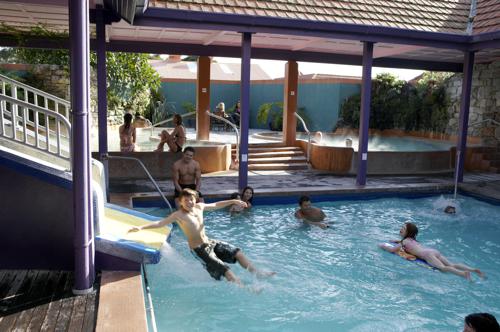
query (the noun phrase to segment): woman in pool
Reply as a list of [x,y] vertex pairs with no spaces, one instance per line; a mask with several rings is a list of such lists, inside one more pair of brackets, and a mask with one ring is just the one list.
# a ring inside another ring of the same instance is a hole
[[132,114],[126,113],[124,116],[124,124],[119,127],[120,149],[121,152],[135,152],[136,132],[135,126],[132,123]]
[[157,147],[156,152],[162,152],[165,144],[167,144],[171,152],[181,152],[182,148],[186,141],[186,131],[183,125],[182,117],[178,114],[174,114],[173,121],[175,126],[174,130],[169,134],[167,130],[163,130],[160,134],[160,142]]
[[254,190],[252,187],[248,186],[242,190],[241,199],[241,200],[247,204],[246,210],[252,207],[253,198],[254,194]]
[[471,281],[471,272],[477,273],[480,277],[484,277],[484,274],[478,269],[469,267],[463,264],[457,264],[449,262],[438,250],[425,247],[418,242],[417,243],[416,237],[418,233],[418,229],[416,225],[410,222],[406,222],[401,228],[399,233],[402,239],[401,241],[390,241],[399,244],[395,246],[389,246],[384,244],[378,245],[383,249],[390,252],[398,252],[401,248],[406,252],[423,260],[443,272],[449,272],[465,278]]

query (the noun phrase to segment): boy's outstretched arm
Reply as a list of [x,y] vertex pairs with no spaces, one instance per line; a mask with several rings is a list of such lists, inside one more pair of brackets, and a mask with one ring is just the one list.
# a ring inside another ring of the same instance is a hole
[[198,203],[202,209],[211,211],[214,210],[221,209],[234,204],[238,205],[245,208],[248,207],[246,203],[242,201],[237,199],[232,199],[234,200],[225,200],[214,203],[208,203],[210,204],[204,203]]
[[176,211],[165,218],[159,221],[140,226],[134,226],[128,230],[128,233],[132,232],[136,232],[145,229],[159,228],[172,223],[176,220],[177,216],[176,215]]

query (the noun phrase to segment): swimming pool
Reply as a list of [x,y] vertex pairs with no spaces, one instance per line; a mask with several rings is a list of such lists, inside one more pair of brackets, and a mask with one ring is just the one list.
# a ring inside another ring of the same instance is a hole
[[[205,212],[207,236],[237,244],[261,268],[277,271],[277,276],[263,280],[255,279],[240,267],[232,266],[234,270],[249,287],[242,289],[228,283],[213,281],[198,261],[191,256],[184,238],[178,229],[173,237],[171,245],[164,248],[164,257],[158,265],[147,266],[159,331],[422,331],[458,331],[466,314],[481,311],[490,312],[498,316],[500,309],[500,215],[500,207],[459,195],[457,215],[447,215],[441,212],[447,202],[444,197],[413,198],[389,198],[366,200],[340,200],[318,203],[333,222],[332,227],[326,230],[302,225],[292,217],[296,205],[255,206],[250,213],[231,218],[226,211]],[[377,242],[397,238],[400,226],[407,219],[413,220],[420,228],[419,241],[438,249],[451,260],[479,267],[487,274],[488,280],[479,280],[476,276],[472,283],[453,275],[429,270],[378,249]],[[153,214],[161,215],[166,212],[157,210]],[[263,290],[259,295],[251,290]]]
[[[376,135],[374,136],[370,136],[368,142],[368,151],[374,152],[383,151],[409,152],[418,151],[447,151],[456,144],[450,141],[426,139],[417,137],[393,136],[384,136]],[[323,146],[338,147],[346,147],[346,139],[350,139],[352,142],[352,148],[357,152],[359,143],[357,136],[349,136],[339,135],[323,134],[321,142],[319,144]],[[307,140],[307,136],[303,133],[297,133],[297,139]]]

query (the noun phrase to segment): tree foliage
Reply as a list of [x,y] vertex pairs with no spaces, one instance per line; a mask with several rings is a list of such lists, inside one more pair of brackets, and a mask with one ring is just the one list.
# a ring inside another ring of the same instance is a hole
[[[123,108],[138,111],[142,114],[148,114],[151,107],[158,99],[158,91],[161,82],[158,73],[150,66],[148,54],[115,52],[106,52],[107,78],[107,96],[109,109]],[[0,61],[4,62],[30,64],[47,64],[58,65],[69,74],[69,50],[63,49],[57,50],[33,49],[22,47],[2,49],[0,53]],[[1,24],[0,31],[9,34],[22,46],[27,37],[46,37],[55,40],[68,38],[68,33],[50,31],[43,26],[36,26],[26,31]],[[95,52],[90,53],[90,65],[94,70],[97,66],[97,58]]]
[[[444,132],[449,119],[447,109],[449,102],[445,92],[444,82],[451,76],[449,74],[425,72],[415,85],[397,79],[391,74],[379,74],[372,82],[370,120],[370,128],[383,130],[387,129],[418,130]],[[359,93],[346,99],[341,108],[342,125],[355,128],[359,127],[361,97]]]

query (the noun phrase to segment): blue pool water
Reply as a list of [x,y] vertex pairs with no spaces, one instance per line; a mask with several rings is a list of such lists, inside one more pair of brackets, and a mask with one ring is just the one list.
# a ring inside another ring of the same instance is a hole
[[[429,151],[447,151],[456,143],[448,141],[427,139],[415,137],[398,137],[376,136],[370,136],[368,142],[368,151],[389,151],[406,152]],[[345,147],[347,138],[352,139],[352,148],[357,152],[358,146],[358,137],[354,136],[343,136],[323,134],[320,145],[338,147]],[[307,135],[300,133],[296,136],[301,139],[307,140]]]
[[[170,245],[163,249],[164,257],[159,264],[147,266],[159,331],[459,331],[467,314],[474,312],[490,312],[500,318],[500,207],[466,197],[459,197],[457,215],[447,215],[441,212],[447,202],[443,197],[412,199],[387,198],[370,200],[338,201],[318,203],[333,223],[330,229],[325,230],[303,225],[292,217],[296,205],[255,206],[250,213],[232,217],[225,211],[205,212],[207,236],[237,244],[258,267],[278,272],[274,278],[258,280],[238,266],[231,266],[248,286],[242,289],[226,282],[215,282],[190,253],[182,233],[177,228]],[[399,227],[408,219],[416,223],[421,231],[417,239],[424,244],[438,249],[452,261],[461,262],[481,268],[489,278],[481,280],[475,276],[473,283],[453,275],[427,269],[377,248],[377,243],[398,237]],[[156,211],[157,216],[166,211]]]

